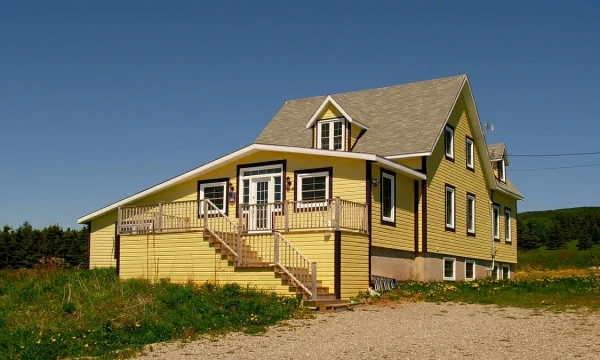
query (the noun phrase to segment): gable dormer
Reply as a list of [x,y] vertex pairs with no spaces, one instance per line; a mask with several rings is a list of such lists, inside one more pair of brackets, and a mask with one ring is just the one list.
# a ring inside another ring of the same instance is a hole
[[306,125],[306,128],[311,128],[313,133],[313,148],[326,150],[347,151],[351,151],[358,140],[368,128],[356,119],[357,113],[347,107],[343,109],[329,94],[315,112]]
[[509,159],[507,153],[506,147],[504,143],[494,144],[488,146],[488,151],[490,158],[491,163],[492,161],[492,166],[496,179],[502,183],[506,183],[506,168],[509,164]]

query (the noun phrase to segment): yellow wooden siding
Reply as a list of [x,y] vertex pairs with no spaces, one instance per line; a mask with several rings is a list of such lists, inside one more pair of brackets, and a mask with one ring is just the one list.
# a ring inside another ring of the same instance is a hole
[[[381,183],[377,186],[372,186],[372,246],[403,250],[414,251],[414,180],[406,177],[396,172],[396,204],[395,213],[396,227],[381,224]],[[380,179],[380,167],[376,165],[372,165],[372,178],[376,179]]]
[[[500,241],[496,243],[497,250],[496,257],[497,261],[513,263],[517,262],[517,224],[517,219],[516,214],[517,208],[516,200],[509,197],[495,190],[493,197],[494,202],[500,205]],[[505,226],[505,208],[509,208],[511,211],[511,242],[505,242],[506,235]]]
[[414,158],[394,159],[395,162],[408,167],[413,168],[411,169],[421,170],[422,164],[422,157],[414,157]]
[[153,280],[167,278],[174,282],[183,282],[192,281],[196,282],[235,283],[274,292],[283,295],[294,295],[275,272],[273,268],[252,269],[248,268],[236,268],[219,254],[210,243],[202,237],[201,233],[172,233],[166,234],[131,235],[121,237],[120,277],[125,278],[145,278]]
[[114,258],[114,247],[115,225],[117,218],[117,211],[112,211],[91,221],[90,246],[90,268],[98,268],[116,266],[116,261]]
[[335,236],[333,231],[325,233],[312,232],[300,233],[292,233],[284,234],[284,237],[289,241],[305,256],[311,261],[317,263],[317,280],[322,281],[323,286],[329,287],[329,292],[334,293],[334,244]]
[[321,120],[328,119],[343,117],[342,113],[334,106],[332,104],[328,104],[321,112],[317,117],[317,120]]
[[342,232],[341,237],[341,299],[347,299],[356,296],[361,291],[365,292],[369,284],[369,242],[368,235],[350,232]]
[[[481,156],[475,146],[474,173],[466,168],[466,135],[473,137],[463,97],[457,102],[448,122],[454,129],[454,162],[445,159],[444,140],[442,135],[432,154],[427,160],[428,187],[427,192],[428,236],[428,252],[487,260],[491,260],[491,243],[492,239],[491,220],[490,191],[487,185],[482,169]],[[456,189],[455,198],[455,232],[445,231],[445,184],[453,185]],[[476,237],[467,236],[466,223],[466,199],[467,191],[476,195]],[[506,250],[507,259],[516,259],[516,246]]]

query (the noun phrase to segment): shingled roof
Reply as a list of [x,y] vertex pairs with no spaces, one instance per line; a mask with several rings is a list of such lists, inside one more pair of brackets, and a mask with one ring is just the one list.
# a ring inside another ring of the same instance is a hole
[[506,147],[504,143],[499,143],[497,144],[492,144],[487,146],[488,151],[489,155],[491,161],[494,161],[501,160],[505,152]]
[[[350,116],[370,127],[357,143],[353,151],[376,154],[384,156],[431,152],[467,77],[463,75],[374,89],[330,95]],[[312,148],[312,130],[306,128],[306,124],[327,97],[327,95],[287,101],[256,139],[254,143],[263,144],[303,147]]]

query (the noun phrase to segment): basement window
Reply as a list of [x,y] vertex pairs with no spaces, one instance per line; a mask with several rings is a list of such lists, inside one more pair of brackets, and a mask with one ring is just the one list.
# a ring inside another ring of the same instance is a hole
[[474,280],[475,278],[475,261],[471,260],[466,260],[465,263],[465,280]]
[[341,119],[336,119],[320,121],[316,124],[318,125],[317,144],[319,149],[332,150],[345,150],[345,119]]
[[455,279],[455,271],[456,259],[454,258],[450,258],[444,257],[443,260],[443,280],[452,281],[456,280]]
[[502,267],[502,278],[505,280],[509,280],[510,278],[510,265],[506,264],[503,264]]

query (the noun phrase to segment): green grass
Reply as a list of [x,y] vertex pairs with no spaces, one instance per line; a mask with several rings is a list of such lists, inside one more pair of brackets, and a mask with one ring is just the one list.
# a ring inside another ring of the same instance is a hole
[[584,269],[596,266],[600,266],[600,247],[597,246],[590,250],[576,250],[576,241],[568,244],[568,249],[553,250],[541,249],[524,252],[519,252],[518,257],[517,271],[538,270],[580,269]]
[[141,280],[120,281],[115,275],[114,269],[85,271],[66,270],[50,271],[29,270],[11,271],[0,271],[0,359],[52,359],[64,357],[93,357],[112,358],[130,355],[150,343],[180,339],[192,339],[201,334],[243,330],[251,334],[259,332],[267,326],[291,317],[299,311],[299,301],[294,298],[286,298],[236,285],[193,284],[179,285],[164,281],[155,284]]
[[383,294],[380,298],[383,301],[396,301],[401,300],[439,302],[458,302],[478,304],[491,304],[527,308],[546,308],[554,310],[564,310],[568,308],[579,308],[583,307],[593,310],[600,310],[600,275],[591,273],[586,276],[561,278],[520,279],[507,281],[485,279],[468,282],[424,282],[410,281],[400,282],[396,288]]

